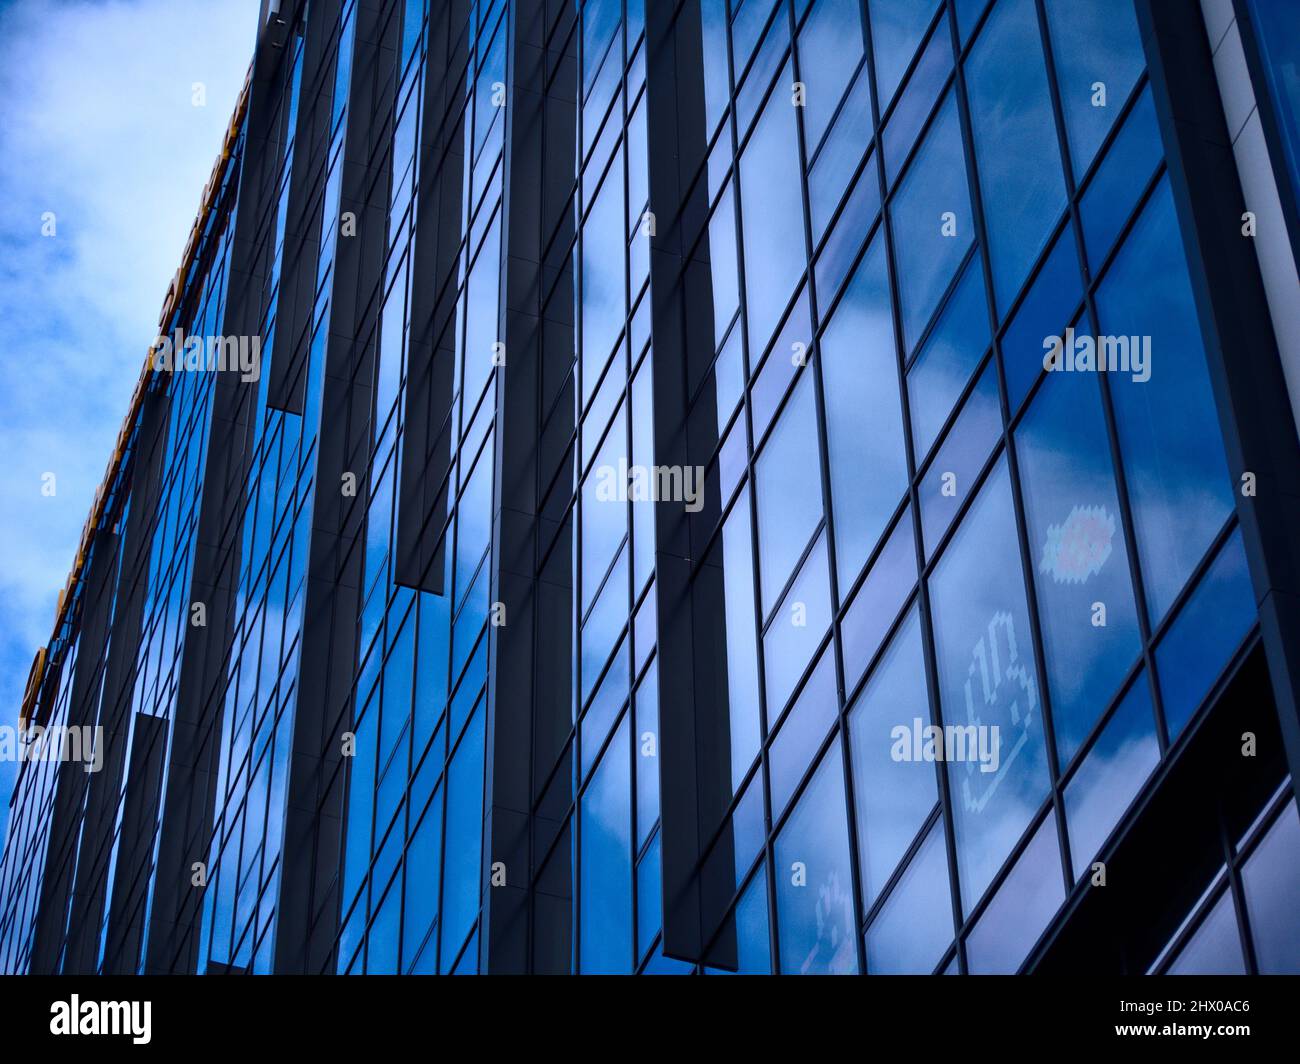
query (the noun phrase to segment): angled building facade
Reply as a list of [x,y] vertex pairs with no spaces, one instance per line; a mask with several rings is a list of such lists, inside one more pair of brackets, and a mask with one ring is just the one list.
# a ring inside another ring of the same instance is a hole
[[67,585],[21,706],[24,743],[0,874],[0,971],[41,973],[680,973],[1293,972],[1300,969],[1300,442],[1300,51],[1300,11],[1276,0],[263,0],[253,62]]

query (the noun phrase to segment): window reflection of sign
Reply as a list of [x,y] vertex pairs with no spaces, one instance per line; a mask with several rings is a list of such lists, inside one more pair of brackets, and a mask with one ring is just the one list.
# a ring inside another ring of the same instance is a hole
[[854,939],[850,932],[852,925],[852,914],[849,894],[841,884],[838,871],[834,869],[818,888],[816,907],[817,938],[800,967],[801,974],[824,972],[835,974],[851,973],[854,969]]
[[[1037,702],[1036,686],[1031,663],[1023,662],[1019,654],[1013,617],[1007,611],[999,611],[991,618],[986,632],[975,645],[964,688],[967,718],[970,725],[998,727],[1000,733],[1001,761],[996,773],[981,774],[975,761],[965,761],[966,775],[962,785],[963,806],[970,812],[982,812],[1027,741]],[[975,681],[978,673],[978,690]]]
[[1075,506],[1062,524],[1049,526],[1038,568],[1040,572],[1049,574],[1056,583],[1080,584],[1099,572],[1111,554],[1116,525],[1114,517],[1103,505],[1085,507]]

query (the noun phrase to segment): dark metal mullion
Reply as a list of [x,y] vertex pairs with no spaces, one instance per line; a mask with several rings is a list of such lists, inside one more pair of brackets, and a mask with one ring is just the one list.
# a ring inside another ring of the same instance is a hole
[[[1097,376],[1117,497],[1126,544],[1131,583],[1137,609],[1142,659],[1146,665],[1152,697],[1157,739],[1162,757],[1168,752],[1169,740],[1152,641],[1151,622],[1136,534],[1136,527],[1118,431],[1118,421],[1107,379],[1100,372]],[[1075,181],[1049,26],[1042,0],[1035,0],[1047,69],[1049,90],[1056,127],[1067,197],[1067,214],[1074,234],[1079,271],[1084,284],[1084,306],[1095,336],[1099,332],[1100,318],[1095,298],[1096,280],[1089,271],[1080,207],[1081,198]],[[1125,113],[1116,116],[1107,137],[1107,151],[1126,119]],[[1131,111],[1146,82],[1140,78],[1126,105]],[[1112,260],[1124,243],[1117,239],[1107,254],[1106,265]],[[1095,173],[1105,156],[1100,147],[1089,168]],[[1155,185],[1151,184],[1140,204],[1143,208]],[[1131,224],[1143,212],[1139,207],[1128,220]]]
[[[998,329],[994,278],[988,241],[973,129],[963,64],[958,64],[956,74],[957,101],[973,216],[986,284],[985,292],[990,332],[994,335],[993,346],[1003,424],[1002,439],[1006,455],[1012,506],[1021,561],[1025,605],[1030,624],[1031,645],[1035,653],[1035,675],[1038,686],[1049,775],[1049,796],[1056,822],[1063,890],[1067,893],[1072,886],[1071,864],[1064,804],[1059,788],[1060,770],[1034,577],[1034,570],[1023,503],[1023,493],[1011,427],[1011,413]],[[954,50],[960,50],[954,11],[950,25]],[[966,933],[975,925],[972,920],[967,922]],[[1046,47],[1040,25],[1040,45]],[[953,7],[953,0],[947,0],[947,6]],[[1063,149],[1058,135],[1058,150]]]
[[1231,898],[1245,966],[1249,975],[1259,975],[1256,953],[1252,938],[1240,866],[1229,835],[1223,801],[1216,802],[1217,826],[1224,857],[1228,888]]
[[[928,702],[932,721],[942,728],[943,718],[940,702],[937,663],[932,626],[928,581],[925,575],[919,493],[917,489],[917,467],[904,365],[906,356],[901,319],[901,298],[898,286],[891,215],[886,195],[887,185],[883,154],[879,149],[882,130],[877,92],[872,92],[872,115],[876,141],[875,163],[881,196],[881,235],[885,241],[886,277],[889,293],[891,321],[894,337],[897,382],[902,413],[904,446],[908,477],[907,493],[913,526],[914,559],[917,570],[917,606],[922,638]],[[944,822],[944,834],[953,935],[959,959],[959,969],[964,975],[966,968],[964,940],[961,935],[961,900],[952,805],[946,765],[935,762],[939,802]],[[874,74],[874,44],[865,4],[862,0],[862,16],[868,57]],[[917,135],[918,144],[925,136],[924,127]],[[937,113],[937,107],[927,121],[927,127]],[[947,7],[944,3],[942,17],[947,17]]]

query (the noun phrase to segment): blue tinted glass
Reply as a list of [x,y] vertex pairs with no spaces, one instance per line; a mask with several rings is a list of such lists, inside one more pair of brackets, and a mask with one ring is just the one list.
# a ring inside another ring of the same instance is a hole
[[1014,974],[1065,898],[1055,818],[1049,813],[967,938],[968,972],[972,974]]
[[786,974],[853,974],[857,969],[851,878],[839,741],[831,746],[774,845],[781,969]]
[[[735,105],[738,131],[743,141],[786,53],[789,42],[789,27],[784,5],[781,5],[778,15],[770,25],[757,52],[752,66],[740,82]],[[789,64],[773,99],[785,97],[785,88],[793,79]],[[743,70],[743,63],[738,54],[736,69],[738,81]]]
[[893,640],[870,681],[850,711],[850,736],[861,877],[865,906],[872,905],[932,809],[938,796],[935,763],[894,755],[911,749],[899,746],[899,738],[931,725],[918,613],[913,609]]
[[863,37],[860,16],[861,12],[859,0],[818,0],[799,34],[800,77],[807,87],[804,114],[806,144],[810,154],[819,143],[863,55]]
[[[655,660],[640,683],[635,696],[636,796],[638,847],[642,846],[658,818],[659,808],[658,707],[658,659]],[[646,601],[652,601],[655,597],[652,592]]]
[[[739,277],[737,265],[736,233],[732,185],[728,183],[709,224],[709,250],[714,303],[715,343],[720,343],[739,305]],[[733,332],[733,337],[739,337],[738,329]]]
[[1005,315],[1030,268],[1045,245],[1065,205],[1065,192],[1034,0],[1002,0],[995,7],[967,59],[966,76],[985,220],[987,224],[996,300],[1000,315]]
[[754,439],[761,440],[769,425],[774,413],[796,372],[795,356],[801,354],[805,362],[812,343],[812,328],[809,316],[808,292],[806,286],[780,331],[771,351],[758,370],[751,395],[751,425]]
[[580,843],[581,855],[579,957],[580,971],[587,973],[619,973],[629,971],[632,953],[631,799],[629,773],[628,726],[625,719],[604,754],[581,801]]
[[757,461],[757,497],[761,584],[765,616],[782,590],[798,558],[802,553],[821,517],[821,494],[813,383],[810,374],[805,371]]
[[[1009,481],[1004,458],[993,472],[933,571],[931,589],[940,690],[945,725],[977,728],[973,741],[968,738],[965,759],[948,761],[963,902],[968,912],[1038,810],[1047,792],[1048,778],[1042,716]],[[983,741],[977,757],[971,747]]]
[[771,745],[769,760],[772,818],[778,819],[836,719],[838,708],[833,654],[825,652],[787,717],[780,725]]
[[869,8],[878,95],[883,113],[897,88],[933,16],[936,5],[934,0],[869,0]]
[[793,109],[785,92],[777,91],[770,99],[740,160],[746,307],[751,352],[762,351],[785,308],[805,267],[802,195]]
[[896,523],[866,578],[850,604],[841,625],[841,634],[844,650],[846,683],[850,688],[856,684],[917,581],[914,529],[911,511],[907,508]]
[[[880,210],[880,186],[874,164],[868,157],[845,203],[842,212],[819,254],[814,269],[817,288],[822,307],[829,306],[842,285],[863,244],[865,235],[870,233]],[[814,170],[813,183],[816,187],[817,171]]]
[[479,908],[484,776],[484,710],[480,709],[467,728],[454,755],[449,775],[444,873],[444,888],[440,971],[449,970],[474,923]]
[[925,120],[930,113],[953,66],[953,53],[946,20],[941,20],[936,31],[931,36],[885,128],[883,138],[887,182],[892,185]]
[[623,235],[624,204],[618,162],[600,189],[583,229],[581,306],[582,310],[582,379],[584,400],[590,398],[613,348],[625,315],[625,242]]
[[1099,383],[1092,374],[1051,373],[1015,434],[1052,708],[1055,736],[1061,764],[1068,764],[1141,651],[1138,617],[1102,410]]
[[969,496],[979,472],[983,467],[1002,432],[1002,420],[998,397],[995,364],[990,360],[919,486],[918,495],[921,508],[924,548],[927,555],[933,552],[960,507]]
[[700,7],[705,54],[715,57],[716,61],[703,64],[704,72],[707,128],[710,135],[716,127],[727,105],[730,93],[728,64],[726,60],[727,49],[725,0],[700,0]]
[[1236,530],[1228,540],[1183,609],[1157,647],[1156,662],[1170,739],[1174,738],[1186,724],[1256,620],[1257,612],[1240,531]]
[[1231,488],[1174,207],[1167,176],[1159,185],[1096,292],[1102,331],[1120,336],[1150,338],[1145,381],[1138,374],[1113,372],[1106,377],[1113,398],[1152,623],[1160,620],[1232,510]]
[[738,784],[758,752],[760,735],[757,647],[752,562],[750,511],[747,495],[743,493],[723,528],[723,546],[726,644],[733,786]]
[[1259,49],[1277,120],[1293,186],[1300,193],[1300,78],[1296,75],[1300,67],[1300,35],[1297,31],[1297,14],[1293,0],[1248,0],[1255,40]]
[[955,99],[950,93],[909,167],[890,211],[897,262],[903,332],[908,352],[916,344],[973,238],[972,217]]
[[1131,214],[1162,156],[1162,147],[1151,93],[1148,87],[1141,94],[1079,203],[1087,254],[1094,268],[1100,267],[1119,233]]
[[978,256],[972,256],[935,326],[908,372],[910,407],[914,443],[919,461],[927,455],[989,342],[988,312],[983,274]]
[[957,19],[960,38],[964,45],[967,41],[977,21],[988,4],[989,0],[955,0]]
[[1245,974],[1245,967],[1237,921],[1230,891],[1225,891],[1188,943],[1184,947],[1167,972],[1172,975],[1209,974]]
[[1081,179],[1144,68],[1144,57],[1133,5],[1129,0],[1090,0],[1084,4],[1073,0],[1045,0],[1058,84],[1076,180]]
[[1242,876],[1247,911],[1260,974],[1300,974],[1300,910],[1296,903],[1300,896],[1300,821],[1293,801],[1288,803],[1244,866]]
[[883,241],[877,239],[868,251],[822,337],[820,346],[825,395],[832,496],[836,529],[836,547],[840,578],[846,582],[859,571],[906,490],[907,477],[901,406],[898,393],[897,356],[893,341]]
[[735,916],[738,972],[749,974],[768,974],[771,970],[769,935],[768,902],[764,868],[760,867],[736,907]]
[[824,532],[803,564],[787,595],[775,612],[764,636],[764,665],[767,678],[767,704],[773,720],[784,706],[829,625],[831,615],[826,544]]
[[660,834],[656,835],[637,867],[637,944],[638,958],[644,957],[660,929],[662,909]]
[[948,864],[942,824],[940,819],[935,824],[867,932],[865,941],[867,970],[870,974],[930,974],[938,964],[952,939],[952,916]]
[[1138,677],[1079,766],[1065,791],[1065,806],[1075,879],[1084,875],[1101,846],[1159,761],[1159,748],[1154,729],[1154,713],[1147,677],[1143,674]]
[[[827,138],[817,154],[809,180],[809,192],[814,242],[819,241],[855,170],[871,137],[871,117],[869,91],[870,80],[864,68],[855,80],[848,99],[836,119]],[[863,178],[879,190],[874,171],[868,169]],[[859,241],[866,226],[858,233]],[[828,298],[832,293],[828,292],[823,295]]]
[[421,953],[420,948],[437,912],[441,865],[442,789],[425,812],[422,820],[411,841],[405,865],[406,891],[404,906],[403,951],[403,963],[409,968],[418,956],[422,966],[432,960],[435,950],[427,948]]
[[1002,349],[1010,410],[1016,411],[1043,370],[1045,352],[1044,339],[1061,335],[1079,307],[1083,295],[1078,262],[1078,247],[1072,227],[1066,225],[1003,336]]

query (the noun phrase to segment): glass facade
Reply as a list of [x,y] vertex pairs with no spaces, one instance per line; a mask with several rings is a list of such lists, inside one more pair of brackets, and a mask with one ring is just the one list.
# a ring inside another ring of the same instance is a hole
[[[35,685],[38,724],[103,723],[111,772],[87,784],[54,761],[24,765],[0,874],[0,964],[4,971],[991,973],[1031,968],[1051,952],[1135,824],[1154,816],[1264,653],[1258,569],[1228,422],[1204,325],[1207,296],[1187,253],[1187,215],[1134,0],[461,0],[314,0],[292,6],[279,47],[262,38],[214,194],[164,330],[209,337],[242,322],[263,344],[258,381],[215,370],[145,374],[146,392],[69,616]],[[1287,764],[1267,757],[1220,817],[1210,869],[1163,942],[1124,962],[1151,971],[1296,971],[1300,828]]]

